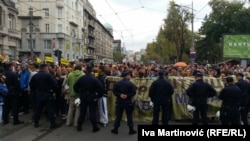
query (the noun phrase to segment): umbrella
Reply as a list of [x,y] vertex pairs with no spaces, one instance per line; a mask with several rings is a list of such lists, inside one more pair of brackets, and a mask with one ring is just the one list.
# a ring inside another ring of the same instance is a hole
[[176,67],[186,67],[188,65],[184,62],[178,62],[173,65]]

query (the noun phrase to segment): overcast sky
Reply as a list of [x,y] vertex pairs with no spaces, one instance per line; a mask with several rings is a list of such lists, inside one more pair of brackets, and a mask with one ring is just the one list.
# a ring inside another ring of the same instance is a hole
[[[167,15],[167,11],[169,0],[88,0],[93,6],[96,12],[97,18],[102,24],[108,23],[112,26],[114,31],[113,33],[114,39],[121,39],[122,43],[122,46],[125,46],[127,50],[131,50],[138,51],[146,48],[147,43],[151,42],[156,39],[157,34],[163,22]],[[210,13],[211,9],[208,4],[208,0],[174,0],[176,4],[188,7],[192,8],[192,3],[193,1],[194,17],[195,15],[194,22],[194,31],[198,31],[205,16],[205,15]],[[191,22],[189,28],[191,31]]]

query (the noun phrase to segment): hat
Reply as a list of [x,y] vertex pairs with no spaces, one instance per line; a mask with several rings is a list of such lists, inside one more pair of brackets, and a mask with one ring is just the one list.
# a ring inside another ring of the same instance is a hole
[[236,76],[239,76],[244,77],[244,74],[242,73],[237,73]]
[[87,65],[86,68],[87,73],[88,72],[92,72],[93,68],[91,65]]
[[232,77],[227,77],[226,80],[227,83],[230,83],[234,81]]
[[122,72],[121,77],[124,77],[131,74],[130,71],[125,70],[125,71]]
[[13,67],[13,63],[6,63],[5,66],[6,69],[9,69],[12,65]]
[[158,75],[161,76],[165,75],[164,74],[164,69],[163,71],[162,69],[158,71]]
[[204,75],[200,72],[196,72],[195,75],[195,77],[202,77]]

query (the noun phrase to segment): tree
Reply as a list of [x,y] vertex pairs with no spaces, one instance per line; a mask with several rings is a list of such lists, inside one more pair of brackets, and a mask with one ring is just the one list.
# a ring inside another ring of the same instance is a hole
[[212,62],[214,63],[222,60],[222,50],[223,52],[222,43],[223,35],[228,34],[243,34],[250,33],[250,18],[249,14],[250,12],[249,8],[245,8],[244,6],[244,2],[238,1],[229,2],[224,0],[213,0],[208,3],[212,7],[212,11],[209,15],[205,17],[205,21],[201,27],[199,31],[201,35],[206,35],[205,39],[200,41],[198,46],[197,47],[197,54],[200,60],[205,59],[204,57],[206,56],[207,52],[210,52],[211,57],[210,57]]
[[123,57],[123,56],[121,52],[122,51],[114,51],[113,54],[113,60],[116,62],[120,62],[121,64]]
[[177,61],[182,61],[183,54],[189,49],[186,44],[190,44],[189,40],[186,39],[190,39],[190,33],[187,27],[187,23],[190,22],[192,14],[189,11],[189,9],[181,7],[177,7],[175,3],[172,1],[170,1],[167,18],[165,19],[164,30],[165,36],[167,40],[174,43],[176,48],[177,54]]

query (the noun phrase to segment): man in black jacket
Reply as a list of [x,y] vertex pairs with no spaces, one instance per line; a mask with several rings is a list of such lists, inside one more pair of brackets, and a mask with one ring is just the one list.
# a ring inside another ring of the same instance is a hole
[[133,128],[133,115],[132,115],[134,108],[132,102],[132,97],[135,96],[136,92],[136,87],[130,80],[131,76],[131,72],[126,70],[124,71],[123,71],[121,76],[123,77],[122,80],[119,81],[115,83],[113,88],[113,92],[116,97],[116,117],[114,125],[114,128],[110,131],[114,134],[118,134],[118,128],[120,127],[120,123],[122,118],[122,115],[124,111],[125,110],[127,118],[127,124],[129,127],[129,135],[136,134],[136,132]]
[[248,125],[248,112],[249,106],[248,108],[249,104],[248,106],[250,99],[249,101],[250,97],[250,84],[246,81],[242,78],[244,78],[244,74],[242,73],[240,73],[236,74],[236,76],[237,80],[239,81],[235,83],[237,87],[238,86],[241,90],[241,93],[238,93],[241,95],[240,104],[240,111],[241,121],[242,121],[244,125]]
[[50,128],[53,129],[57,127],[57,125],[55,122],[55,97],[54,93],[55,93],[58,87],[58,85],[55,78],[49,73],[47,64],[41,64],[40,66],[40,70],[32,77],[29,84],[31,93],[36,93],[35,113],[34,114],[34,127],[37,128],[41,125],[39,125],[40,116],[44,106],[45,106],[48,113],[48,115],[50,122]]
[[21,95],[20,83],[19,78],[17,74],[13,72],[13,67],[14,67],[13,63],[7,63],[5,66],[6,70],[5,71],[6,81],[6,85],[8,89],[8,95],[6,96],[6,100],[3,109],[3,124],[5,124],[9,123],[9,113],[11,109],[12,111],[13,121],[13,125],[21,124],[25,122],[19,120],[20,101],[20,93]]
[[82,125],[84,122],[87,110],[87,108],[89,108],[89,112],[90,120],[93,128],[92,132],[97,132],[101,129],[97,126],[97,118],[96,113],[97,105],[97,101],[102,95],[103,89],[101,84],[99,80],[95,77],[92,74],[93,69],[91,65],[87,65],[86,70],[86,75],[80,77],[75,83],[73,87],[73,88],[75,92],[80,94],[80,102],[81,100],[80,107],[80,117],[79,115],[77,130],[80,131],[82,130]]
[[203,76],[201,72],[197,72],[195,75],[195,82],[190,85],[186,91],[187,95],[188,95],[190,100],[192,101],[192,105],[196,108],[194,112],[193,113],[193,119],[192,124],[194,125],[198,125],[199,121],[199,117],[201,116],[203,125],[207,125],[208,123],[207,112],[208,108],[207,99],[216,95],[216,92],[214,88],[209,84],[203,81]]
[[240,88],[233,83],[233,79],[232,77],[228,77],[227,76],[226,81],[227,86],[221,90],[219,97],[222,101],[222,103],[220,111],[220,120],[222,125],[240,125],[240,110],[239,112],[240,100],[241,96],[239,95],[241,92]]
[[153,116],[152,125],[158,125],[159,119],[159,114],[161,110],[162,112],[162,121],[163,125],[168,125],[168,119],[170,107],[171,102],[170,101],[172,95],[174,91],[174,89],[170,82],[164,78],[164,72],[163,70],[159,70],[158,72],[159,78],[152,83],[149,90],[149,98],[150,96],[152,103],[153,101]]

